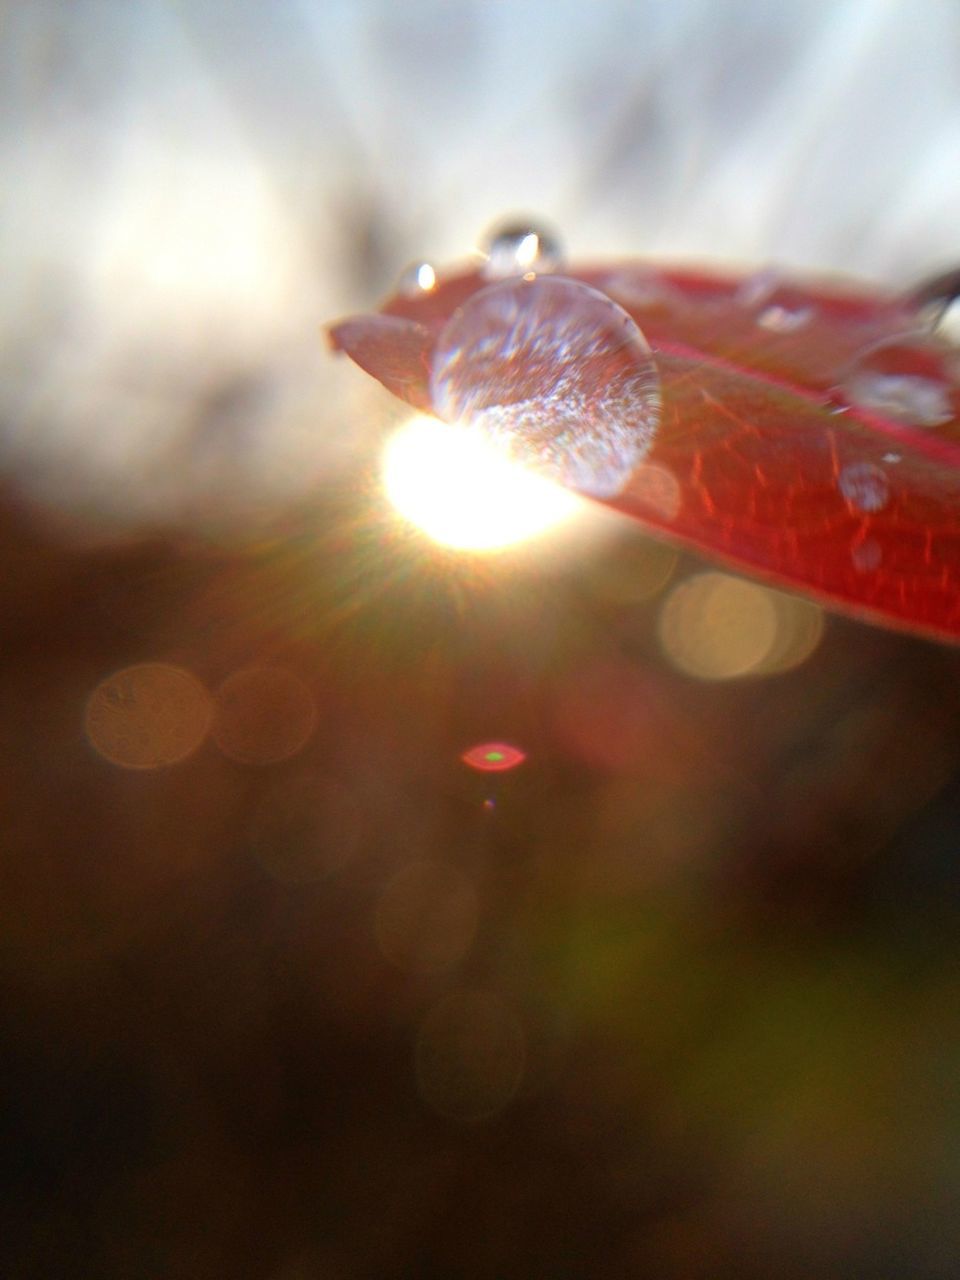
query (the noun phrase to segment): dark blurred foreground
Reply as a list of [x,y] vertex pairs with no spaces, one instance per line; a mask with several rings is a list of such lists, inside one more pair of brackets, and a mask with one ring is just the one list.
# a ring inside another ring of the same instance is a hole
[[[957,652],[844,621],[799,620],[806,644],[773,664],[741,629],[744,602],[767,627],[782,606],[741,594],[703,609],[701,566],[652,551],[632,533],[566,553],[478,559],[432,550],[386,510],[375,473],[376,443],[396,412],[318,350],[318,324],[375,304],[411,257],[457,258],[492,220],[529,208],[557,221],[575,256],[713,258],[855,272],[900,285],[956,262],[959,197],[956,10],[948,5],[688,0],[681,4],[257,3],[38,0],[5,7],[0,107],[3,298],[0,302],[0,736],[0,976],[4,1118],[0,1275],[11,1280],[450,1280],[953,1278],[960,1273],[960,879],[960,688]],[[478,772],[462,753],[493,742],[526,754],[513,770]]]
[[[37,514],[9,500],[3,510],[4,641],[2,932],[5,1105],[4,1276],[205,1277],[953,1276],[960,1266],[957,945],[960,739],[957,653],[834,618],[802,666],[779,676],[708,682],[678,673],[656,639],[664,586],[636,601],[644,544],[630,534],[558,569],[515,558],[484,562],[431,549],[389,515],[369,477],[361,473],[240,542],[165,539],[83,548],[52,535]],[[525,751],[523,764],[498,774],[468,768],[460,753],[492,739]],[[699,569],[681,562],[671,582]]]

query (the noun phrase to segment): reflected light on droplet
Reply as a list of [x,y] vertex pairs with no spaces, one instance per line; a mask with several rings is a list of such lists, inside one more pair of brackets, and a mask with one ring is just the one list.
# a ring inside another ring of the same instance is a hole
[[401,296],[414,298],[433,291],[437,284],[437,275],[433,266],[428,262],[415,262],[402,273],[398,281],[397,290]]
[[520,241],[516,248],[516,262],[519,269],[524,270],[530,270],[536,262],[540,251],[540,238],[537,233],[531,232]]
[[164,663],[145,663],[128,667],[113,674],[96,687],[86,703],[84,722],[87,738],[96,751],[113,764],[130,769],[153,769],[181,761],[191,754],[207,736],[212,718],[212,701],[206,690],[189,671]]
[[468,766],[481,772],[505,772],[517,767],[525,761],[526,755],[523,751],[516,747],[504,742],[489,742],[476,745],[462,754],[461,759]]
[[427,417],[417,417],[400,428],[388,441],[383,458],[383,479],[388,498],[399,513],[439,544],[461,550],[494,551],[526,541],[564,523],[586,506],[583,500],[506,458],[502,452],[480,436]]
[[217,692],[214,737],[222,752],[235,761],[246,764],[265,765],[289,758],[301,750],[313,732],[316,724],[316,708],[312,694],[303,681],[286,669],[266,666],[243,668],[226,679]]
[[549,272],[558,269],[562,264],[563,252],[559,241],[553,233],[545,228],[524,221],[507,223],[495,227],[486,238],[480,253],[484,259],[483,274],[490,279],[500,279],[532,272]]
[[473,941],[478,921],[478,904],[476,891],[465,875],[455,868],[434,862],[418,862],[403,868],[389,883],[380,898],[375,913],[374,928],[378,943],[385,957],[398,967],[412,972],[431,973],[449,969],[463,957]]
[[418,1086],[425,1102],[440,1115],[466,1123],[488,1119],[503,1109],[516,1094],[524,1074],[526,1050],[524,1031],[512,1010],[494,993],[460,990],[447,995],[430,1009],[420,1026],[416,1042],[415,1061]]
[[674,588],[664,602],[659,618],[659,635],[664,652],[673,665],[686,674],[709,680],[776,674],[796,666],[810,656],[823,634],[823,614],[817,605],[719,572],[705,572],[685,580]]
[[436,285],[436,273],[433,267],[428,263],[423,263],[418,267],[416,277],[418,286],[422,291],[427,292],[432,291]]

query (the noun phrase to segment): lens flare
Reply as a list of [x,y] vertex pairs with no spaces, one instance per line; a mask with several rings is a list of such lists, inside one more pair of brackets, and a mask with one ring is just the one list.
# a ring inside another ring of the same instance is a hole
[[397,512],[441,545],[460,550],[491,552],[522,543],[562,524],[586,506],[583,500],[510,460],[501,451],[477,434],[425,417],[417,417],[400,428],[389,440],[383,457],[383,479],[387,495]]
[[481,772],[502,772],[511,770],[524,762],[526,755],[522,750],[507,743],[499,742],[488,742],[476,745],[465,752],[461,757],[462,761],[470,767]]
[[814,652],[824,632],[823,612],[817,604],[713,570],[694,575],[677,585],[666,598],[659,613],[660,642],[667,658],[680,672],[705,680],[722,680],[747,676],[772,676],[798,667]]
[[282,668],[251,666],[236,671],[223,682],[216,694],[216,713],[213,736],[224,755],[242,764],[267,765],[287,759],[301,750],[315,731],[317,714],[312,692],[295,674]]
[[208,692],[188,670],[166,663],[148,662],[128,667],[116,672],[98,685],[87,700],[84,717],[86,735],[93,748],[110,763],[127,769],[150,770],[175,764],[191,755],[207,737],[213,714],[212,701]]

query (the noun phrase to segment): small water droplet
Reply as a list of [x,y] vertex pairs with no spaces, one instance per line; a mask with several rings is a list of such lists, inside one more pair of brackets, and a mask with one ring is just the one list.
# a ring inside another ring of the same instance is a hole
[[418,262],[410,265],[401,275],[397,285],[397,290],[403,297],[414,297],[431,292],[436,288],[437,276],[434,268],[429,262]]
[[851,560],[855,569],[860,572],[872,572],[879,568],[883,557],[881,545],[874,539],[868,538],[855,546],[851,552]]
[[733,295],[733,302],[748,310],[756,311],[755,321],[758,326],[774,333],[790,334],[806,327],[814,317],[814,309],[809,303],[806,295],[788,280],[777,268],[767,267],[741,280]]
[[771,305],[763,309],[758,316],[756,323],[760,326],[772,332],[781,333],[793,333],[803,328],[809,324],[813,316],[813,309],[809,307],[803,307],[791,308],[779,305]]
[[945,375],[941,353],[921,344],[900,339],[892,339],[871,346],[858,357],[842,380],[843,389],[850,399],[864,408],[886,415],[906,425],[922,427],[938,426],[953,420],[952,388]]
[[745,278],[738,286],[734,295],[734,303],[749,308],[761,306],[769,301],[782,282],[782,274],[773,267],[766,267]]
[[627,309],[678,309],[687,305],[683,294],[671,283],[649,268],[621,269],[610,274],[604,281],[604,291]]
[[924,325],[949,341],[960,341],[960,268],[954,268],[926,280],[909,290],[904,299],[908,305],[914,307]]
[[849,412],[852,406],[842,388],[835,386],[828,389],[824,394],[824,406],[832,415],[841,415]]
[[882,469],[870,463],[856,463],[844,467],[839,473],[838,484],[841,493],[851,507],[865,513],[874,513],[882,509],[889,500],[890,493],[888,479]]
[[660,383],[655,361],[641,332],[629,314],[607,296],[574,280],[547,277],[515,280],[491,286],[473,295],[454,315],[440,334],[434,354],[431,387],[434,411],[444,420],[479,430],[520,461],[575,489],[601,498],[617,495],[651,446],[660,420]]
[[630,488],[631,498],[648,511],[668,521],[675,519],[679,512],[682,501],[680,485],[674,473],[665,466],[653,463],[643,462],[632,473]]
[[563,251],[558,239],[548,230],[530,223],[508,223],[495,229],[482,247],[486,258],[482,272],[487,279],[498,280],[534,273],[547,273],[559,269],[563,263]]
[[948,342],[955,344],[960,344],[960,296],[952,299],[939,309],[935,322],[935,329],[938,336]]
[[931,427],[949,422],[953,416],[948,397],[949,389],[945,384],[935,383],[927,379],[912,375],[872,374],[864,373],[847,382],[852,398],[865,407],[891,416],[908,425]]
[[882,461],[892,465],[899,463],[902,459],[902,454],[895,452],[887,452],[882,457]]

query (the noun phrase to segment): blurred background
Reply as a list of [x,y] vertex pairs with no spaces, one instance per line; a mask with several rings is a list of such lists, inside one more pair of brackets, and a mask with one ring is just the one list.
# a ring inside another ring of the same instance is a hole
[[238,1277],[309,1280],[367,1277],[954,1277],[960,1269],[960,877],[960,669],[955,649],[869,627],[712,569],[596,512],[490,555],[442,545],[394,509],[381,456],[405,409],[323,343],[323,324],[376,306],[412,260],[456,261],[502,216],[531,210],[559,229],[575,259],[640,255],[850,273],[898,286],[956,263],[960,220],[960,8],[944,2],[564,3],[30,0],[1,8],[0,580],[6,605],[0,631],[0,950],[4,1073],[3,1274],[12,1277]]

